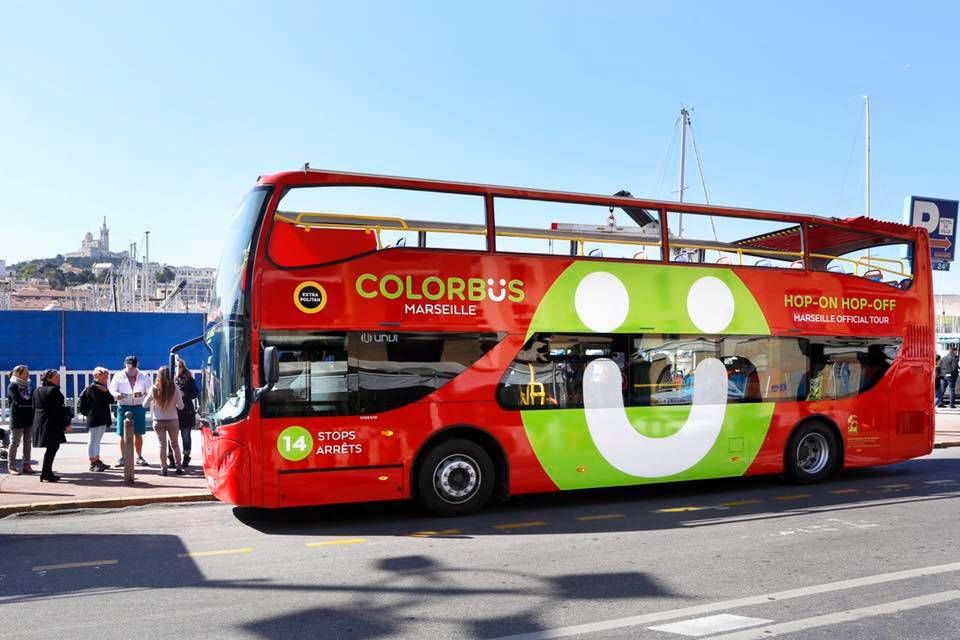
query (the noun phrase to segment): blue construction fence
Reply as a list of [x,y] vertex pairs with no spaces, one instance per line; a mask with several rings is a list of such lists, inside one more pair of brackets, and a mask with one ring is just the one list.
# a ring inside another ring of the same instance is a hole
[[[100,365],[113,372],[123,368],[123,360],[128,355],[138,355],[141,369],[154,370],[168,364],[170,347],[201,335],[205,325],[205,315],[198,313],[78,312],[74,311],[0,311],[0,371],[8,372],[17,364],[25,364],[34,372],[50,368],[73,370],[91,370]],[[207,356],[203,344],[197,344],[180,353],[192,370],[200,369]]]

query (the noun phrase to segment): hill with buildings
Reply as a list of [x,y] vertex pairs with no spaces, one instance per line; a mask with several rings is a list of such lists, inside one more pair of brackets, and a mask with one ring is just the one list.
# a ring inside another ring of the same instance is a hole
[[109,228],[104,217],[97,239],[89,232],[82,238],[79,250],[57,255],[51,258],[38,258],[8,266],[0,259],[0,309],[48,310],[52,309],[110,311],[160,311],[177,312],[206,310],[212,295],[216,269],[172,265],[138,259],[138,246],[132,243],[128,251],[116,252],[110,250]]

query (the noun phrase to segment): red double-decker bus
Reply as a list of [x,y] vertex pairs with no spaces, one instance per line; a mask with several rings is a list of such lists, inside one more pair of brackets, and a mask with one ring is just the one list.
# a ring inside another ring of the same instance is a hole
[[228,235],[216,285],[216,301],[204,339],[211,353],[205,377],[204,466],[211,491],[224,502],[270,508],[416,497],[434,513],[453,514],[475,511],[493,496],[783,472],[800,482],[818,482],[840,469],[890,463],[930,453],[933,445],[933,328],[930,252],[925,231],[869,218],[840,219],[638,199],[626,192],[605,196],[305,169],[261,177],[241,205]]

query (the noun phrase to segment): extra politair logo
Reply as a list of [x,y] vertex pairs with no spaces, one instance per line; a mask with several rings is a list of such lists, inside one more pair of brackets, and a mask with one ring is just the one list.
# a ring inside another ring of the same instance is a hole
[[454,316],[459,315],[477,316],[478,303],[489,301],[499,303],[519,303],[525,299],[524,282],[518,279],[496,278],[472,278],[428,276],[424,278],[406,275],[390,274],[379,275],[366,273],[357,277],[355,284],[357,295],[366,299],[403,300],[406,314]]
[[308,281],[300,284],[294,291],[294,303],[298,309],[305,313],[311,314],[320,312],[326,305],[327,301],[327,295],[323,286],[316,282]]

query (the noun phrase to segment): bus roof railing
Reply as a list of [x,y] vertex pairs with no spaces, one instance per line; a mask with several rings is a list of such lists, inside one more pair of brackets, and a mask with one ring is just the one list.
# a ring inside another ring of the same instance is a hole
[[[339,228],[368,230],[376,234],[378,248],[385,248],[380,239],[381,231],[448,233],[452,234],[483,235],[487,232],[484,224],[459,223],[408,219],[398,217],[318,212],[299,212],[278,210],[274,216],[277,220],[305,228]],[[570,241],[577,243],[580,254],[585,254],[585,242],[645,246],[660,246],[659,225],[633,228],[556,224],[550,229],[539,229],[523,227],[496,227],[496,236],[533,239]],[[670,242],[673,248],[709,249],[736,254],[741,266],[745,255],[793,260],[804,257],[802,251],[745,246],[752,238],[730,243],[705,240],[688,241],[671,237]],[[809,257],[843,261],[853,265],[854,275],[858,275],[858,268],[875,269],[902,278],[912,278],[903,265],[903,261],[876,257],[853,259],[835,255],[811,252]],[[767,234],[761,237],[773,237],[794,231],[795,227],[776,234]],[[888,266],[876,262],[891,263]],[[565,231],[564,226],[572,227]]]
[[[447,233],[481,235],[486,234],[486,226],[482,224],[456,223],[407,219],[396,217],[374,216],[312,212],[276,211],[276,218],[284,222],[307,228],[353,228],[377,231],[397,231]],[[615,229],[610,231],[594,230],[578,230],[540,229],[520,227],[496,226],[496,232],[498,236],[553,240],[588,241],[623,244],[652,245],[660,246],[659,229],[644,233],[638,233],[642,228],[625,233],[618,233]]]

